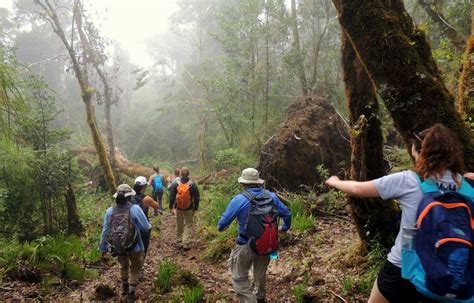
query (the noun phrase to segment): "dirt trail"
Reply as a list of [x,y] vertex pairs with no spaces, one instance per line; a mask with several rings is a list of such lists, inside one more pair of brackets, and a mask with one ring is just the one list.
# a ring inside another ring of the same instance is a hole
[[[225,263],[221,264],[212,264],[204,263],[200,258],[200,254],[205,248],[205,243],[197,241],[193,242],[189,251],[184,251],[176,248],[176,234],[175,230],[176,226],[175,218],[169,212],[165,212],[160,220],[152,220],[153,229],[151,241],[144,267],[144,277],[140,283],[137,292],[137,302],[143,301],[146,302],[152,300],[153,294],[157,292],[153,283],[155,275],[155,271],[161,261],[166,258],[173,258],[180,267],[194,273],[202,283],[205,289],[206,298],[209,296],[214,298],[223,297],[232,298],[232,284]],[[103,284],[109,285],[114,288],[116,295],[108,300],[111,302],[119,301],[121,288],[120,281],[119,266],[116,262],[113,266],[100,268],[98,277],[87,281],[79,288],[69,293],[67,301],[96,300],[95,295],[95,290],[98,285]]]
[[[199,279],[205,288],[206,302],[236,302],[229,271],[225,259],[218,263],[211,263],[202,261],[200,256],[205,249],[207,244],[205,240],[194,240],[189,251],[184,251],[176,247],[175,217],[166,211],[158,224],[153,224],[152,237],[144,268],[144,277],[137,290],[138,302],[156,301],[152,293],[157,293],[154,284],[155,271],[162,259],[172,257],[180,267],[194,273]],[[100,269],[98,278],[88,280],[79,288],[69,293],[66,300],[75,302],[96,300],[95,295],[95,290],[98,285],[103,284],[112,286],[115,290],[116,295],[107,301],[116,302],[120,300],[120,293],[121,289],[119,271],[119,267],[117,263],[112,266]],[[285,270],[291,268],[288,263],[290,258],[285,252],[280,252],[281,257],[276,262],[272,260],[269,269],[267,283],[267,302],[291,302],[291,287],[282,287],[289,282],[282,281]]]

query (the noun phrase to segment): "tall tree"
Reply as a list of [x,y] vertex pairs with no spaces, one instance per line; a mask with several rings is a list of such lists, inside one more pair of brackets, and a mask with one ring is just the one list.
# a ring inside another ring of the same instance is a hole
[[303,97],[308,94],[308,87],[306,73],[304,67],[304,62],[303,55],[301,49],[300,37],[299,33],[296,0],[291,0],[291,26],[293,38],[293,50],[296,61],[298,71],[298,75],[300,82]]
[[333,0],[339,15],[339,22],[352,44],[356,52],[376,86],[377,92],[383,100],[394,121],[396,127],[408,146],[413,132],[424,129],[435,123],[442,123],[455,132],[464,148],[466,168],[470,170],[474,169],[474,144],[472,144],[472,133],[454,107],[454,98],[448,90],[443,82],[441,74],[431,53],[431,49],[423,32],[415,27],[413,21],[405,9],[402,0],[369,0],[363,1]]
[[[94,145],[98,155],[108,189],[112,194],[116,189],[115,179],[105,144],[104,143],[96,120],[93,102],[93,96],[95,91],[89,79],[89,66],[90,62],[87,62],[86,54],[88,50],[88,39],[83,26],[83,21],[82,6],[79,0],[75,0],[72,13],[73,17],[71,29],[71,33],[66,35],[63,24],[62,24],[58,15],[58,4],[52,4],[50,0],[34,0],[42,9],[42,17],[51,24],[54,32],[58,35],[67,51],[71,61],[75,75],[81,90],[81,97],[85,107],[87,118],[87,123],[90,129],[92,136]],[[75,41],[76,37],[80,40]]]
[[[385,174],[383,154],[383,139],[379,114],[379,107],[374,85],[356,54],[352,45],[343,32],[342,37],[342,61],[344,76],[346,99],[349,110],[350,122],[353,128],[351,132],[351,169],[350,173],[351,179],[358,181],[366,181],[381,177]],[[359,237],[364,245],[369,248],[377,242],[388,248],[393,244],[394,236],[398,230],[393,222],[396,217],[397,211],[395,204],[391,202],[386,202],[379,198],[366,199],[355,197],[350,197],[349,202]]]
[[[472,111],[471,107],[474,106],[474,60],[473,56],[474,52],[474,8],[471,13],[471,34],[467,42],[467,45],[464,53],[463,64],[461,75],[459,80],[457,97],[456,102],[457,107],[458,111],[466,115],[472,119]],[[471,120],[471,125],[474,121]]]

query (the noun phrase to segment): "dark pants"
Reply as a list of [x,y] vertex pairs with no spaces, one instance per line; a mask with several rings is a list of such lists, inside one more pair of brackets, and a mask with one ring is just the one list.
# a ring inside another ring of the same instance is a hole
[[149,246],[151,234],[151,228],[149,231],[145,232],[140,232],[141,236],[144,246],[144,252],[146,256],[147,252]]
[[154,216],[157,216],[158,214],[158,210],[161,214],[163,211],[163,207],[162,203],[163,191],[153,191],[152,194],[152,198],[156,201],[158,202],[159,206],[159,211],[158,209],[154,209]]
[[416,302],[428,303],[437,302],[432,300],[425,297],[419,293],[417,291],[414,285],[409,281],[401,277],[401,268],[394,265],[389,261],[385,261],[384,265],[380,271],[377,278],[377,285],[380,292],[384,297],[392,303],[418,303]]

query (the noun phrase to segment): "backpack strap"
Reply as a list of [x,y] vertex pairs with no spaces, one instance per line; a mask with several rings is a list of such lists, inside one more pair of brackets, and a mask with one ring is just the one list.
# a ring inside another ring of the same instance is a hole
[[245,197],[251,202],[255,197],[256,196],[254,196],[249,192],[246,190],[245,190],[242,192],[240,193]]
[[466,178],[462,178],[460,187],[459,188],[457,191],[459,193],[469,198],[473,199],[474,197],[474,188],[464,179]]
[[439,189],[436,183],[432,178],[428,178],[424,180],[416,173],[415,175],[423,193],[426,194],[428,193],[439,192]]

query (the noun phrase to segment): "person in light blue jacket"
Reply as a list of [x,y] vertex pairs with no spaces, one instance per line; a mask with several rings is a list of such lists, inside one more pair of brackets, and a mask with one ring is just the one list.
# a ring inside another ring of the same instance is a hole
[[[243,170],[241,176],[238,181],[244,188],[247,193],[244,192],[237,195],[231,200],[218,223],[218,230],[222,233],[236,218],[239,225],[236,244],[231,253],[229,261],[233,284],[237,297],[240,302],[256,302],[260,303],[265,301],[266,292],[265,288],[266,284],[266,274],[268,265],[270,260],[270,256],[257,254],[248,245],[249,239],[247,235],[247,225],[250,208],[250,201],[247,195],[254,197],[265,194],[269,194],[278,212],[278,216],[282,218],[284,222],[279,232],[287,232],[291,225],[291,215],[289,210],[280,200],[275,193],[267,191],[263,188],[264,180],[259,178],[259,172],[253,168],[248,168]],[[248,278],[249,269],[253,266],[254,280],[256,290],[255,294],[251,289]]]
[[130,211],[131,218],[135,227],[138,230],[136,243],[131,252],[126,255],[117,255],[118,261],[120,265],[120,271],[123,290],[121,295],[127,295],[127,302],[135,302],[135,290],[138,284],[140,278],[140,274],[144,261],[144,245],[139,232],[146,232],[150,230],[151,226],[139,205],[133,205],[130,203],[131,197],[135,195],[135,191],[127,184],[120,184],[116,193],[112,196],[115,198],[115,203],[105,211],[103,226],[99,248],[104,260],[110,250],[110,246],[107,241],[107,237],[109,233],[111,219],[114,209],[122,209],[128,207]]

